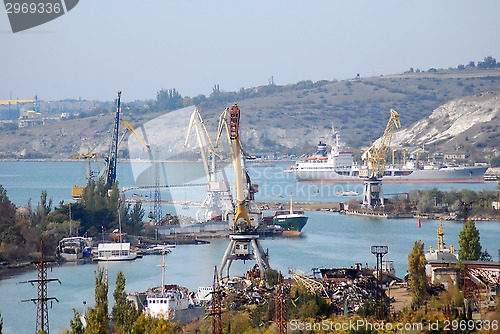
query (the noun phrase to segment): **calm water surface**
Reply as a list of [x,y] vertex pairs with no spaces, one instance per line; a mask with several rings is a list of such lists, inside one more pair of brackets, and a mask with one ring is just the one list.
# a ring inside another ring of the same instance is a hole
[[[296,239],[264,239],[260,242],[269,252],[271,266],[285,273],[290,269],[297,269],[309,273],[312,267],[335,267],[350,266],[357,262],[374,266],[377,260],[370,252],[370,245],[388,244],[389,252],[385,259],[394,261],[397,275],[403,276],[407,268],[407,256],[416,240],[424,241],[426,248],[437,243],[436,231],[439,223],[433,220],[423,221],[420,230],[415,219],[388,220],[358,217],[326,212],[308,212],[309,220],[303,231],[304,237]],[[83,184],[85,167],[83,163],[67,162],[0,162],[0,183],[7,189],[8,195],[16,205],[24,205],[30,197],[36,204],[42,190],[46,190],[56,205],[60,200],[69,201],[71,186]],[[55,267],[48,274],[48,278],[59,278],[62,284],[49,283],[48,296],[58,297],[59,303],[53,302],[49,312],[51,332],[56,333],[63,328],[68,328],[73,308],[81,312],[94,304],[94,273],[98,266],[106,267],[105,263],[81,265],[71,264]],[[335,196],[337,190],[360,190],[361,184],[296,183],[291,174],[281,172],[288,164],[279,164],[273,167],[250,169],[252,180],[260,185],[257,201],[287,201],[289,192],[294,192],[294,199],[298,201],[343,201],[347,199]],[[223,254],[228,244],[228,240],[212,240],[210,245],[179,245],[167,258],[167,281],[184,285],[193,290],[211,284],[215,265],[219,266]],[[4,333],[33,333],[35,326],[36,306],[32,302],[20,303],[25,299],[36,298],[37,290],[29,284],[18,284],[22,281],[36,279],[36,272],[32,271],[0,281],[0,313],[4,316]],[[110,282],[109,296],[111,305],[117,271],[125,272],[127,292],[142,291],[161,283],[160,256],[147,256],[132,262],[108,263]],[[384,183],[385,194],[411,191],[415,186],[419,189],[437,188],[445,190],[468,188],[474,190],[493,190],[497,185],[493,183],[468,184],[402,184]],[[477,222],[482,244],[495,259],[500,245],[499,237],[500,222]],[[202,187],[191,189],[180,189],[162,192],[162,197],[185,201],[201,201],[204,196]],[[190,164],[177,164],[169,167],[176,175],[167,178],[180,183],[197,181],[189,173],[190,168],[198,169]],[[117,169],[121,187],[134,186],[136,177],[130,164],[121,163]],[[457,222],[443,222],[446,243],[458,246],[458,236],[463,224]],[[234,262],[231,268],[231,275],[243,274],[253,263]],[[164,205],[164,212],[176,210],[179,214],[192,215],[197,209],[192,205],[188,211],[172,205]],[[314,187],[321,189],[319,194],[311,192]],[[145,197],[149,191],[141,191]]]

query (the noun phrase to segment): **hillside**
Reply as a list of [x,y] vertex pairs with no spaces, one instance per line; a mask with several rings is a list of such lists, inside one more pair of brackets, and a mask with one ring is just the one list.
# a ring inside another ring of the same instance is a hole
[[[242,111],[241,131],[246,149],[254,153],[304,154],[313,151],[319,140],[330,141],[332,124],[339,130],[343,142],[349,147],[356,149],[367,146],[383,133],[391,107],[400,112],[402,128],[406,130],[397,136],[400,145],[413,146],[432,143],[432,149],[437,151],[460,148],[475,151],[487,151],[489,155],[500,146],[498,131],[498,93],[500,89],[500,69],[483,70],[459,70],[455,69],[365,78],[342,81],[322,81],[314,83],[307,81],[287,86],[265,86],[247,89],[242,93],[221,92],[221,98],[198,103],[208,127],[215,132],[218,116],[226,106],[238,101]],[[112,111],[97,116],[53,122],[36,128],[2,131],[0,135],[0,158],[69,158],[74,154],[92,151],[102,155],[106,154],[111,136]],[[124,108],[124,118],[137,127],[167,113],[148,113],[141,109]],[[168,127],[169,122],[162,131],[181,142],[187,127],[187,120],[185,126]],[[126,145],[122,144],[122,156],[127,156]],[[476,153],[484,160],[484,153]],[[471,125],[462,131],[464,124]],[[177,115],[175,110],[167,115]],[[166,146],[160,149],[173,150]],[[473,110],[472,105],[479,105]]]
[[435,147],[452,151],[466,150],[470,152],[482,149],[486,151],[495,151],[500,145],[500,91],[487,91],[464,97],[455,99],[435,109],[429,117],[418,122],[413,125],[395,133],[393,139],[393,145],[403,147],[424,147],[431,150]]

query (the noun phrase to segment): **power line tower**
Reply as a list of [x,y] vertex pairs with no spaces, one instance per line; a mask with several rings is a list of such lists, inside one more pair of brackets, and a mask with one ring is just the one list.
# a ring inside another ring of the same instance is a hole
[[279,273],[278,280],[278,284],[277,291],[275,299],[275,322],[277,326],[276,334],[286,334],[287,332],[286,310],[286,306],[285,304],[286,298],[283,286],[283,277],[280,271]]
[[41,253],[39,262],[32,262],[37,266],[38,278],[35,280],[31,280],[20,283],[31,283],[33,286],[36,282],[38,285],[38,297],[21,301],[26,302],[31,301],[35,303],[37,307],[36,326],[36,333],[40,333],[42,331],[48,334],[49,332],[49,328],[48,307],[47,302],[50,300],[55,300],[59,302],[57,298],[53,297],[47,297],[47,283],[57,281],[61,284],[60,279],[47,278],[47,263],[54,262],[54,261],[45,259],[43,251],[43,241],[41,244]]
[[212,316],[212,334],[222,334],[222,296],[219,281],[219,277],[217,269],[217,266],[215,266],[214,270],[213,291],[212,289],[211,306],[206,310],[208,311],[207,316]]

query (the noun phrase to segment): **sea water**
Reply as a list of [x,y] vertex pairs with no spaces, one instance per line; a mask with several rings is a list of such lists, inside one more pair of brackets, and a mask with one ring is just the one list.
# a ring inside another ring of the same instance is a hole
[[[384,219],[350,216],[328,212],[307,212],[309,219],[301,238],[269,238],[260,240],[263,248],[268,250],[270,265],[285,274],[290,270],[301,271],[309,274],[314,267],[348,267],[358,263],[375,267],[377,258],[370,252],[371,245],[388,245],[389,253],[383,258],[394,262],[397,276],[403,277],[407,269],[407,258],[416,240],[422,240],[427,250],[430,245],[436,248],[438,221],[422,219],[422,227],[418,228],[417,219]],[[139,292],[161,284],[161,256],[151,255],[129,262],[104,262],[84,264],[66,264],[54,267],[48,271],[48,278],[58,278],[62,283],[52,282],[48,284],[48,297],[56,297],[59,301],[49,302],[49,316],[51,332],[56,333],[63,328],[68,328],[74,309],[82,313],[94,304],[95,273],[98,267],[107,268],[109,280],[109,300],[112,307],[116,273],[121,270],[126,276],[126,292]],[[35,206],[42,190],[46,190],[55,203],[71,201],[71,187],[85,183],[85,163],[65,162],[0,162],[0,183],[6,188],[9,198],[18,206],[25,205],[30,197]],[[268,167],[249,167],[252,181],[259,184],[259,192],[256,196],[256,201],[274,201],[287,202],[289,194],[293,193],[294,201],[345,201],[349,199],[336,195],[336,191],[361,191],[361,183],[336,184],[332,183],[296,183],[291,173],[282,173],[288,163],[278,163]],[[228,239],[216,239],[205,245],[179,245],[167,256],[166,281],[186,286],[192,290],[212,284],[214,267],[219,265],[228,243]],[[3,317],[5,333],[31,333],[35,330],[36,306],[33,302],[20,302],[38,297],[36,285],[18,283],[38,278],[35,271],[30,271],[0,281],[0,313]],[[489,182],[474,184],[428,184],[390,183],[384,184],[384,193],[405,193],[415,189],[426,189],[437,188],[445,191],[462,189],[483,190],[494,190],[498,184]],[[190,173],[191,169],[199,169],[200,164],[178,163],[161,167],[163,175],[177,184],[202,182],[198,172]],[[500,222],[475,222],[481,237],[481,244],[495,259],[500,245],[498,237],[500,230]],[[174,189],[162,188],[161,199],[172,199],[187,203],[198,202],[204,199],[203,187],[195,186]],[[118,163],[118,177],[121,188],[135,186],[136,175],[133,171],[135,167],[128,163]],[[458,248],[458,235],[462,228],[462,222],[443,221],[445,243]],[[163,205],[164,213],[170,211],[185,215],[192,215],[196,210],[194,205],[185,206]],[[241,275],[255,263],[251,261],[245,263],[235,261],[231,268],[231,275]],[[136,189],[124,192],[127,197],[150,196],[151,189]],[[232,177],[228,168],[228,180]]]

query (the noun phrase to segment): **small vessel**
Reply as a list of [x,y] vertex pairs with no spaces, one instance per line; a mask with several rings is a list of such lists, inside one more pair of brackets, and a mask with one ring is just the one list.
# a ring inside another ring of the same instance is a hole
[[88,238],[82,237],[67,237],[60,240],[56,252],[56,256],[64,261],[76,261],[81,259],[90,257],[91,252],[92,240]]
[[126,242],[120,242],[116,243],[102,243],[98,244],[97,253],[95,260],[100,261],[124,261],[133,260],[137,258],[137,253],[132,251],[131,252],[131,247],[130,243]]
[[290,210],[280,210],[275,213],[272,220],[272,224],[280,226],[283,229],[282,234],[284,236],[301,236],[303,227],[306,225],[308,218],[302,210],[293,210],[292,195],[290,195]]
[[110,235],[111,239],[119,242],[98,243],[97,254],[95,260],[100,261],[126,261],[133,260],[137,258],[137,253],[132,251],[131,250],[131,244],[127,242],[123,242],[126,233],[122,233],[121,226],[121,216],[119,211],[118,214],[118,218],[119,228],[114,230]]
[[354,191],[337,191],[336,194],[340,196],[358,196],[359,194],[358,192]]
[[165,252],[162,253],[162,264],[160,265],[162,268],[162,286],[149,289],[146,293],[146,299],[144,311],[147,315],[154,317],[160,317],[170,321],[175,321],[179,320],[182,310],[193,309],[195,304],[188,289],[184,287],[174,284],[165,285]]
[[155,245],[150,245],[139,252],[143,255],[159,255],[164,253],[170,253],[172,248],[174,248],[177,246],[168,244],[166,245],[162,244],[159,244]]

